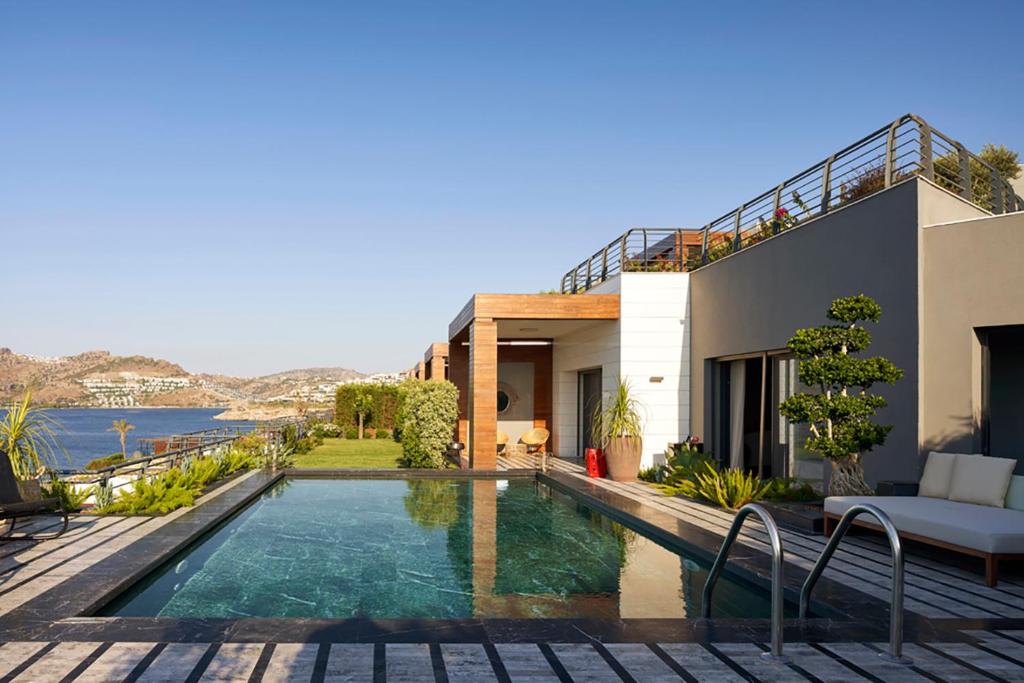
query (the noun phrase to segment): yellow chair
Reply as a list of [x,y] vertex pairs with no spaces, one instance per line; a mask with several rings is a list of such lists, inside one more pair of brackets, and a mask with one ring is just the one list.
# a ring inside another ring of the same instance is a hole
[[510,438],[508,434],[504,432],[499,430],[497,433],[497,451],[500,453],[504,451],[507,445]]
[[545,446],[550,437],[549,430],[542,428],[535,428],[521,435],[520,439],[526,446],[528,455],[532,452],[541,455],[542,471],[546,471],[546,461],[547,451]]

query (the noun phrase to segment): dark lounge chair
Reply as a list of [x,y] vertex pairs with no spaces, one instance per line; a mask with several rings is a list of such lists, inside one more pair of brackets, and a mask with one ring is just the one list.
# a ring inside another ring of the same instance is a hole
[[[67,530],[69,522],[68,514],[61,504],[59,498],[52,498],[28,501],[23,498],[9,458],[6,452],[0,451],[0,523],[9,519],[10,528],[0,536],[0,541],[44,540],[58,537]],[[24,534],[14,535],[15,526],[18,519],[35,516],[52,514],[59,511],[63,518],[63,525],[59,531],[43,535],[33,534]]]

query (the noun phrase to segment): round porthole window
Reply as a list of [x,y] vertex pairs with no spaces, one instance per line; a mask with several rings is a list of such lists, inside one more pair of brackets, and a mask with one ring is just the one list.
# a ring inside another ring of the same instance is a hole
[[502,390],[498,390],[497,395],[497,413],[504,413],[508,408],[510,404],[510,397],[506,392]]

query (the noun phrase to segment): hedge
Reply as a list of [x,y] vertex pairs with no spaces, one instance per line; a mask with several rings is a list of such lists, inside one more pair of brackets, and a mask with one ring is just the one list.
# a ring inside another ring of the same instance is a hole
[[394,430],[396,425],[396,418],[400,401],[400,391],[398,386],[363,383],[341,385],[336,391],[335,404],[335,421],[343,430],[358,425],[358,420],[354,407],[355,394],[361,391],[368,393],[372,399],[372,407],[364,422],[364,427],[379,429]]

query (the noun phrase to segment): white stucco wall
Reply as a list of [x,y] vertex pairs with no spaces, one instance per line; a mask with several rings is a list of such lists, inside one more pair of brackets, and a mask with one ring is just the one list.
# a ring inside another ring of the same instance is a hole
[[601,323],[556,339],[553,347],[555,451],[560,457],[577,457],[577,372],[601,366],[603,390],[606,396],[610,394],[620,376],[629,382],[636,397],[644,407],[645,421],[643,467],[661,461],[667,444],[680,441],[689,434],[689,362],[688,293],[689,275],[685,273],[625,273],[595,288],[592,293],[620,293],[620,321]]

